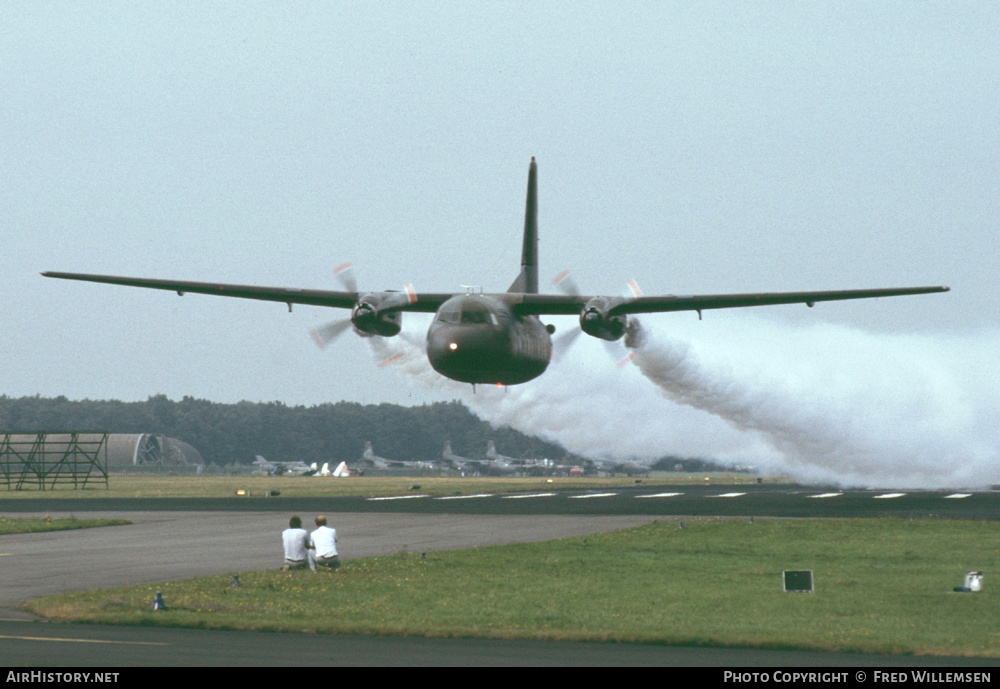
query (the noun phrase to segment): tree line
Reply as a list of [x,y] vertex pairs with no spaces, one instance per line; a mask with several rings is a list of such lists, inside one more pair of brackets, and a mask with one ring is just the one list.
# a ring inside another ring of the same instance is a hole
[[493,440],[501,453],[516,458],[544,458],[573,463],[583,461],[558,445],[506,428],[494,428],[458,402],[442,402],[412,407],[388,404],[370,405],[342,402],[308,406],[288,406],[280,402],[223,404],[186,396],[178,402],[159,394],[141,402],[70,400],[62,396],[54,398],[0,396],[0,432],[102,431],[130,434],[149,433],[160,434],[186,442],[199,451],[207,465],[250,464],[258,453],[273,461],[355,463],[361,455],[365,441],[372,441],[376,455],[399,460],[422,461],[439,459],[445,441],[451,440],[453,452],[476,460],[484,457],[488,440]]

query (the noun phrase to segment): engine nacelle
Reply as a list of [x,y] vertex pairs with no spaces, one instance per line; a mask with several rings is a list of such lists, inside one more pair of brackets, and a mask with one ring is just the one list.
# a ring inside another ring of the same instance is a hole
[[625,301],[619,298],[595,297],[584,306],[580,316],[580,324],[582,331],[591,336],[610,341],[618,340],[624,335],[628,326],[628,315],[610,315],[611,309]]
[[362,296],[352,310],[351,320],[353,325],[361,333],[389,337],[397,335],[401,330],[401,322],[402,314],[400,310],[391,307],[398,305],[400,301],[397,293],[373,293]]

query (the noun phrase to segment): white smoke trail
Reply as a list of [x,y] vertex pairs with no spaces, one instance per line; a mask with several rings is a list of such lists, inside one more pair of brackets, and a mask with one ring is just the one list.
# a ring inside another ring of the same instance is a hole
[[846,485],[930,488],[945,487],[985,487],[1000,481],[1000,432],[996,428],[1000,410],[994,390],[1000,382],[997,363],[1000,333],[976,336],[874,335],[843,327],[820,324],[804,328],[776,325],[744,318],[739,348],[711,346],[650,333],[636,351],[635,364],[671,400],[717,415],[735,427],[761,436],[777,453],[769,468],[799,477]]
[[[453,392],[481,418],[559,443],[572,452],[598,459],[652,459],[672,454],[748,465],[806,480],[865,487],[984,487],[1000,482],[1000,364],[1000,332],[994,330],[974,335],[884,335],[820,323],[804,327],[766,321],[751,315],[715,314],[710,323],[668,316],[652,318],[661,327],[646,330],[646,342],[635,350],[634,364],[618,370],[595,340],[583,337],[566,358],[533,382],[500,390],[481,385],[473,395],[470,386],[452,383],[432,372],[421,347],[397,338],[382,343],[381,356],[401,356],[394,367],[426,386]],[[671,327],[670,337],[659,333],[663,324]]]

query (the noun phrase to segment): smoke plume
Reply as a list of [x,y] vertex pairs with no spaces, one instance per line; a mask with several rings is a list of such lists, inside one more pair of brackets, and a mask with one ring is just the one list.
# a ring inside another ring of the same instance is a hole
[[614,365],[628,352],[621,344],[619,355],[611,359],[592,338],[581,338],[570,353],[537,380],[503,390],[457,385],[434,374],[417,346],[403,341],[389,346],[406,350],[407,376],[452,391],[478,415],[496,425],[504,425],[560,443],[572,452],[599,459],[655,459],[669,454],[707,458],[732,465],[752,465],[764,472],[841,486],[923,488],[983,488],[1000,482],[1000,365],[1000,332],[993,330],[970,335],[878,334],[822,323],[805,326],[763,320],[753,315],[713,314],[712,322],[666,316],[644,319],[645,328],[627,338],[635,355],[625,368]]

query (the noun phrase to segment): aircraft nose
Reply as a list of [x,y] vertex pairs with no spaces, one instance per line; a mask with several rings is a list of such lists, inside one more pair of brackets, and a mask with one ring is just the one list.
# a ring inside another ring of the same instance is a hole
[[506,359],[506,343],[503,338],[490,329],[451,327],[442,327],[428,334],[427,347],[428,358],[433,368],[444,375],[465,382],[485,382],[481,378],[491,379],[491,372],[498,364]]

